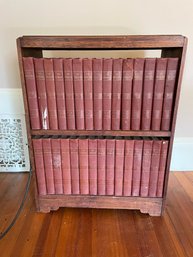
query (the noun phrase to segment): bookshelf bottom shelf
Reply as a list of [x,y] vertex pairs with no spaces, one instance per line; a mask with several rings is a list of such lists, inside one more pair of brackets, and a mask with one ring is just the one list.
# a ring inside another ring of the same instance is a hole
[[140,210],[141,213],[146,213],[152,216],[161,216],[162,212],[162,208],[163,198],[135,197],[127,197],[103,196],[77,195],[47,195],[45,196],[38,196],[36,203],[37,207],[37,211],[47,213],[52,210],[56,210],[62,207],[86,208],[93,208],[116,209],[121,209]]

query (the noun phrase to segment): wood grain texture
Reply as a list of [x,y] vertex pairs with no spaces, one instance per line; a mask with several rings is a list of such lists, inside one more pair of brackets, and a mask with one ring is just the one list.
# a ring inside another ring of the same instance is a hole
[[[52,212],[48,214],[40,214],[35,211],[35,206],[33,190],[34,184],[31,184],[31,189],[23,210],[15,225],[9,233],[0,242],[0,252],[1,257],[37,257],[41,256],[46,257],[89,257],[118,256],[125,257],[129,256],[134,257],[193,257],[193,222],[192,218],[193,208],[193,172],[177,172],[170,174],[168,193],[164,215],[161,217],[152,217],[142,214],[138,211],[121,210],[69,208],[61,208],[56,212]],[[2,189],[0,192],[0,205],[5,207],[1,208],[0,222],[0,231],[9,223],[17,209],[23,193],[27,179],[27,174],[0,174],[0,184]]]

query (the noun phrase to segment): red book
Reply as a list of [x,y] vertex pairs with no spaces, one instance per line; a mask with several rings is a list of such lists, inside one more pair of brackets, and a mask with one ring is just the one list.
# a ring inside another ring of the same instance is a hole
[[168,130],[170,129],[171,121],[172,110],[174,93],[175,91],[177,72],[178,67],[178,63],[179,59],[177,58],[168,58],[167,72],[166,75],[165,90],[164,94],[163,109],[161,125],[161,130]]
[[103,62],[102,64],[102,59],[95,59],[94,57],[93,62],[93,88],[94,106],[94,129],[97,130],[102,130],[102,68]]
[[155,68],[156,60],[155,58],[151,58],[149,59],[145,59],[144,76],[143,95],[142,114],[141,130],[150,130],[151,128],[151,120],[153,96],[153,92]]
[[58,129],[58,121],[57,114],[56,99],[55,88],[54,73],[53,60],[49,58],[50,59],[46,58],[44,60],[45,77],[46,83],[46,87],[47,99],[48,107],[49,121],[50,129],[54,129],[52,130]]
[[160,130],[161,120],[162,111],[163,99],[164,90],[165,80],[166,70],[167,62],[167,58],[158,58],[156,64],[155,84],[154,89],[153,103],[152,114],[152,130]]
[[93,86],[92,67],[92,59],[83,59],[83,71],[84,85],[83,83],[84,91],[84,96],[85,118],[85,129],[88,130],[93,130]]
[[64,84],[63,65],[63,59],[59,58],[55,59],[53,59],[54,69],[54,77],[55,81],[56,97],[57,107],[58,125],[59,129],[63,130],[67,130],[66,112],[65,93],[64,88]]
[[122,122],[121,120],[123,130],[130,130],[131,122],[131,97],[132,89],[133,71],[133,59],[126,59],[124,60],[123,61],[123,76],[122,100]]
[[168,141],[164,140],[162,141],[161,150],[159,166],[158,176],[157,191],[157,197],[162,197],[163,191],[164,180],[166,168],[167,155],[168,147]]
[[135,140],[134,145],[134,149],[133,166],[132,184],[132,196],[139,196],[140,190],[141,173],[142,159],[143,141],[144,140]]
[[89,194],[89,188],[88,165],[88,139],[80,139],[78,143],[79,143],[79,162],[80,180],[80,194]]
[[151,161],[152,149],[153,141],[151,140],[144,140],[143,148],[142,165],[141,185],[140,194],[141,196],[146,197],[148,196],[149,187],[150,171]]
[[38,100],[39,109],[40,119],[42,129],[47,129],[51,128],[49,126],[48,109],[47,100],[46,88],[45,77],[43,61],[43,58],[34,58],[34,62],[36,81],[37,88]]
[[113,60],[111,59],[104,59],[103,62],[103,130],[111,130],[111,107],[112,89],[112,68]]
[[72,194],[80,194],[79,177],[79,163],[78,146],[78,139],[70,139],[70,153],[71,167],[71,171],[72,189]]
[[67,129],[70,130],[75,130],[75,118],[74,99],[74,95],[73,82],[72,63],[72,59],[64,59],[63,67],[64,69],[64,82],[66,98],[66,106],[67,124]]
[[54,179],[55,189],[55,193],[58,194],[62,194],[63,192],[63,185],[62,171],[61,154],[60,139],[52,139],[51,142],[52,153],[53,167]]
[[76,129],[81,130],[82,130],[85,128],[84,123],[84,105],[83,86],[83,72],[82,63],[82,59],[76,58],[74,59],[73,60],[73,76],[74,86],[75,104],[75,109],[76,125]]
[[29,109],[30,117],[31,128],[34,129],[41,129],[40,122],[39,112],[38,103],[37,93],[36,84],[34,67],[33,58],[31,57],[23,57],[23,66],[24,70],[25,80],[27,95]]
[[115,159],[115,140],[107,139],[106,140],[106,194],[109,195],[114,195],[114,177]]
[[137,57],[134,61],[134,76],[133,83],[132,102],[132,112],[131,129],[134,130],[140,130],[141,115],[142,97],[143,78],[144,60],[145,59],[139,59]]
[[66,194],[70,194],[72,193],[71,186],[71,173],[70,156],[70,152],[69,139],[61,139],[61,152],[62,164],[62,168],[63,186],[63,193]]
[[51,143],[51,139],[43,139],[42,142],[43,148],[44,166],[46,178],[47,192],[49,194],[55,194],[55,189],[54,180],[53,169],[52,154]]
[[43,152],[42,143],[42,139],[32,139],[33,143],[34,153],[35,162],[36,172],[36,176],[38,188],[38,191],[40,195],[45,195],[47,194],[46,185],[45,174],[44,167]]
[[115,160],[115,195],[117,196],[121,196],[123,193],[123,176],[124,158],[124,148],[125,140],[116,140]]
[[89,189],[91,195],[97,195],[97,140],[95,139],[89,139]]
[[125,140],[125,152],[124,169],[124,174],[123,191],[123,195],[126,196],[131,196],[132,188],[132,177],[133,165],[134,147],[134,140]]
[[160,140],[155,140],[153,141],[152,156],[151,160],[150,175],[149,187],[149,191],[148,195],[151,197],[156,197],[157,187],[158,178],[159,164],[160,159],[161,147],[162,141]]
[[106,193],[105,183],[106,181],[106,140],[104,139],[98,139],[98,157],[97,155],[98,160],[97,161],[98,173],[97,178],[98,176],[98,195],[105,195]]
[[113,62],[113,76],[112,95],[112,130],[118,130],[120,129],[120,125],[121,107],[121,103],[122,79],[122,64],[123,60],[121,59],[114,59]]

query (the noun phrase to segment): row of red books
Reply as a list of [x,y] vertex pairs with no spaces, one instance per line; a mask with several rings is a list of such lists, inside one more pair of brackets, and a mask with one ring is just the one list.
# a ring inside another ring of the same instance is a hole
[[107,137],[102,139],[91,138],[87,139],[77,138],[57,138],[33,139],[33,145],[35,161],[38,190],[40,195],[52,194],[93,195],[137,196],[148,197],[162,197],[168,145],[168,141],[160,139],[129,139],[112,139]]
[[169,130],[171,121],[173,103],[178,67],[178,58],[141,58],[129,59],[95,58],[91,59],[69,58],[41,58],[23,57],[23,63],[31,125],[31,129],[72,130],[165,130]]

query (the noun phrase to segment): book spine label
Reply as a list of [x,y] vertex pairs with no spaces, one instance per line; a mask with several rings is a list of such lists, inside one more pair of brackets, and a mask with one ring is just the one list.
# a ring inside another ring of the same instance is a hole
[[114,172],[115,164],[115,140],[107,139],[106,142],[106,194],[109,195],[114,195],[114,182],[115,170]]
[[98,149],[97,153],[98,163],[98,175],[97,173],[98,181],[98,195],[105,195],[106,193],[105,183],[106,181],[106,140],[104,139],[99,139],[98,142]]
[[35,75],[36,79],[37,90],[38,98],[39,111],[40,115],[40,120],[42,129],[48,129],[50,128],[49,123],[48,111],[47,98],[46,90],[45,75],[44,69],[43,58],[34,58]]
[[115,195],[117,196],[121,196],[123,193],[123,176],[124,158],[124,147],[125,141],[123,140],[116,140],[115,160]]
[[57,114],[56,99],[55,88],[54,73],[53,60],[51,59],[44,58],[44,68],[45,72],[46,88],[47,98],[48,108],[48,112],[50,125],[50,129],[54,129],[52,130],[58,129],[58,121]]
[[121,107],[121,100],[122,82],[122,64],[123,60],[121,59],[114,59],[113,62],[113,75],[112,94],[112,130],[118,130],[120,129],[120,125]]
[[72,59],[68,58],[70,59],[64,59],[63,65],[64,71],[64,82],[66,97],[66,106],[67,124],[67,129],[70,130],[75,130],[75,116],[74,97],[73,81],[72,64]]
[[133,83],[132,102],[132,112],[131,129],[134,130],[140,130],[141,115],[142,97],[143,76],[144,63],[144,59],[140,59],[136,58],[134,62],[134,78]]
[[125,140],[125,152],[124,169],[124,176],[123,191],[123,195],[126,196],[131,196],[132,190],[132,177],[133,165],[134,147],[134,140]]
[[25,80],[27,95],[29,109],[30,117],[31,128],[34,129],[39,129],[41,128],[40,123],[39,111],[38,102],[37,92],[36,85],[35,75],[33,59],[32,57],[23,57],[23,66],[24,70]]
[[167,62],[167,58],[158,58],[156,64],[155,80],[154,93],[153,100],[152,119],[152,130],[160,130],[161,123],[162,109],[163,103],[163,99],[165,80],[166,70]]
[[154,77],[155,73],[155,68],[156,60],[155,58],[145,59],[144,73],[144,77],[143,94],[142,114],[142,118],[141,129],[144,130],[150,130],[151,128],[151,120],[153,96]]
[[79,161],[80,179],[80,194],[89,194],[89,188],[88,165],[88,139],[80,139],[79,142]]
[[64,130],[68,129],[67,128],[66,115],[66,108],[65,97],[64,84],[63,65],[63,59],[59,58],[55,59],[53,59],[54,71],[54,76],[56,93],[57,111],[58,121],[58,125],[59,129]]
[[151,162],[150,173],[149,190],[148,196],[152,197],[156,197],[157,187],[158,178],[159,162],[160,158],[161,148],[162,141],[161,140],[157,141],[159,140],[154,141],[156,140],[153,141],[152,154]]
[[61,155],[60,139],[52,139],[51,142],[52,153],[53,167],[54,179],[55,189],[55,193],[58,194],[63,194],[62,174],[62,170]]
[[92,59],[83,59],[83,75],[84,85],[83,83],[84,91],[84,100],[85,114],[85,129],[88,130],[92,130],[94,129],[93,124],[93,85],[92,66]]
[[54,177],[53,170],[52,153],[51,144],[51,140],[49,139],[44,139],[42,140],[43,150],[44,165],[46,178],[47,189],[47,193],[50,194],[55,194]]
[[147,197],[148,195],[149,187],[150,171],[151,161],[152,149],[153,141],[151,140],[144,140],[143,149],[142,166],[141,184],[140,195],[144,197]]
[[97,130],[102,130],[102,68],[103,62],[102,64],[102,59],[93,59],[93,88],[94,106],[94,129]]
[[144,140],[135,140],[134,145],[134,151],[133,164],[133,168],[132,185],[132,196],[139,196],[140,190],[141,173],[142,159],[143,141]]
[[73,76],[74,86],[75,104],[75,109],[76,125],[76,129],[80,130],[84,130],[85,129],[84,122],[84,104],[83,85],[83,72],[82,63],[82,59],[78,58],[74,58],[76,59],[73,59]]
[[161,125],[161,129],[166,131],[170,129],[172,112],[173,102],[174,93],[175,89],[177,73],[178,65],[179,58],[168,58],[168,63],[167,68],[166,79],[165,88],[163,105],[163,109]]
[[61,139],[61,154],[62,162],[63,186],[63,193],[66,194],[70,194],[72,193],[71,186],[71,173],[70,156],[70,152],[69,139]]
[[70,152],[71,166],[71,170],[72,188],[72,194],[80,194],[79,176],[79,163],[78,146],[78,139],[70,139]]
[[103,130],[111,130],[111,107],[112,89],[112,68],[113,60],[111,59],[104,59],[103,62],[103,101]]
[[89,139],[89,189],[90,195],[97,195],[97,140],[93,139]]
[[123,73],[122,78],[123,76],[123,83],[122,81],[123,86],[122,91],[122,129],[125,130],[130,130],[131,126],[131,97],[132,89],[133,71],[133,59],[126,59],[124,60],[123,61]]
[[162,197],[163,193],[163,189],[165,173],[166,169],[167,154],[168,148],[168,141],[164,140],[162,142],[160,158],[159,169],[158,175],[157,192],[157,197]]
[[47,194],[46,185],[45,175],[44,166],[43,151],[42,144],[42,140],[40,139],[32,139],[34,151],[34,155],[36,171],[36,175],[37,181],[38,191],[39,195],[45,195]]

